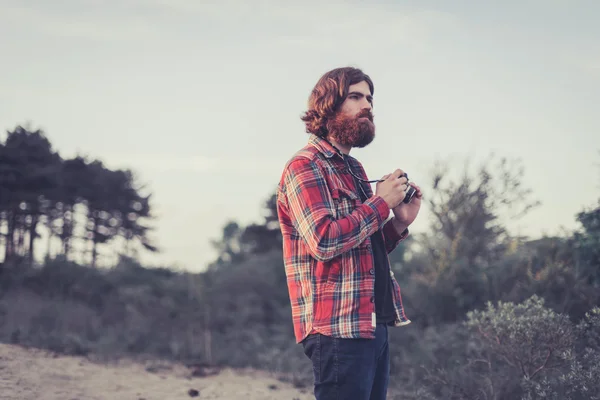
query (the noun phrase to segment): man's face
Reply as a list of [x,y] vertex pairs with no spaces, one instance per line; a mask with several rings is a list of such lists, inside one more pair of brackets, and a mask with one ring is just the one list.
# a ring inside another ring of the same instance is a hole
[[375,126],[373,122],[373,117],[371,113],[372,105],[372,96],[367,82],[363,81],[349,87],[348,94],[334,118],[330,120],[327,126],[332,139],[342,145],[360,148],[370,144],[374,138],[375,134]]

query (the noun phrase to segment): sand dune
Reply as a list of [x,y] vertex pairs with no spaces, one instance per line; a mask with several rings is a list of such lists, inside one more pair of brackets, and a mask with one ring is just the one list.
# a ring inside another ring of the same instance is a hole
[[36,349],[27,349],[14,345],[0,344],[0,400],[7,400],[110,400],[169,400],[192,399],[229,399],[268,400],[272,399],[299,400],[314,399],[309,389],[303,392],[286,383],[282,383],[267,373],[255,371],[236,371],[229,369],[204,377],[195,377],[192,369],[182,365],[168,363],[123,361],[108,363],[97,363],[85,358],[57,355],[47,351]]

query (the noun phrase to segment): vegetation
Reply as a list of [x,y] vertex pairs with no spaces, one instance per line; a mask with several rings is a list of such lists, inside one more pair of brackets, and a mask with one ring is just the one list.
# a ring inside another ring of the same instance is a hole
[[30,131],[19,126],[8,134],[6,141],[0,145],[0,225],[3,229],[4,259],[6,263],[28,254],[29,264],[33,263],[36,241],[40,239],[39,228],[45,228],[48,240],[47,253],[51,253],[53,241],[58,240],[61,245],[54,255],[59,254],[69,258],[72,253],[74,240],[83,242],[82,247],[89,243],[91,266],[96,266],[98,246],[112,242],[119,237],[123,238],[127,252],[133,251],[132,242],[136,241],[149,250],[156,250],[147,237],[148,229],[143,220],[150,218],[150,196],[142,196],[131,171],[112,171],[96,160],[90,162],[79,156],[72,159],[63,159],[58,153],[53,151],[51,144],[41,130]]
[[[142,221],[151,217],[149,196],[140,196],[130,172],[109,171],[99,161],[61,160],[42,133],[17,127],[0,146],[0,229],[7,258],[0,274],[0,340],[75,354],[114,357],[125,354],[143,357],[162,357],[190,363],[269,369],[310,390],[312,370],[300,347],[294,342],[274,195],[267,197],[264,220],[244,227],[232,221],[224,226],[221,238],[214,243],[220,254],[203,274],[142,267],[131,252],[123,251],[117,266],[95,269],[93,249],[86,265],[74,262],[72,240],[86,241],[92,247],[110,244],[119,237],[154,250],[146,235],[148,229]],[[402,286],[405,305],[414,324],[391,331],[392,392],[399,399],[600,399],[600,214],[600,203],[577,214],[578,229],[568,236],[531,238],[513,237],[506,225],[509,218],[518,218],[538,204],[522,183],[523,172],[514,161],[492,159],[474,172],[467,167],[457,179],[451,180],[452,169],[447,166],[432,171],[433,197],[427,200],[433,216],[428,234],[414,235],[391,254],[394,271]],[[43,265],[33,264],[31,256],[40,229],[50,230],[61,250],[48,254]]]

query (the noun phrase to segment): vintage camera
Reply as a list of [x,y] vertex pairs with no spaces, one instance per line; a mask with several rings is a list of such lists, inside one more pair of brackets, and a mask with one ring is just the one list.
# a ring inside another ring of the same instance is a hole
[[[416,189],[413,187],[409,185],[406,191],[406,195],[404,199],[403,198],[403,203],[407,204],[411,202],[416,193]],[[405,177],[406,177],[408,184],[408,174],[406,173],[405,173],[398,178]]]

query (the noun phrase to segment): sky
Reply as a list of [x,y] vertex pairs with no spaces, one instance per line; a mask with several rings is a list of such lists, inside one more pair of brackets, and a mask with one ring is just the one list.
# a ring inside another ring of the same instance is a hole
[[[320,1],[291,1],[97,0],[0,0],[0,127],[4,133],[20,124],[43,129],[55,148],[65,158],[80,154],[103,161],[110,168],[130,168],[153,195],[155,240],[162,252],[141,256],[147,266],[162,265],[198,272],[217,256],[210,241],[220,237],[223,226],[232,219],[243,225],[261,221],[262,205],[275,190],[285,162],[309,139],[299,118],[306,108],[309,93],[322,74],[338,66],[360,67],[374,80],[374,113],[378,136],[369,147],[352,150],[373,180],[401,167],[428,194],[432,169],[438,159],[447,161],[458,172],[466,159],[475,165],[496,154],[524,166],[524,182],[542,204],[522,219],[510,223],[514,233],[536,237],[576,230],[575,213],[597,204],[600,192],[600,3],[596,1],[557,0],[485,2],[475,1],[345,1],[332,4]],[[425,203],[411,230],[426,233],[431,216]],[[115,251],[103,249],[106,258]]]

